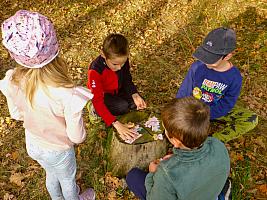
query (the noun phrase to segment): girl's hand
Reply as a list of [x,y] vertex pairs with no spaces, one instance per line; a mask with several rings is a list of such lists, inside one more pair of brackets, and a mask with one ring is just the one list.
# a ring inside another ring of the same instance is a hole
[[132,97],[134,101],[135,105],[136,103],[137,109],[137,110],[144,109],[147,107],[145,102],[142,98],[138,93],[136,93],[132,95]]
[[160,162],[157,160],[150,162],[149,167],[149,172],[155,173]]
[[116,121],[111,124],[116,128],[116,129],[119,134],[119,136],[120,136],[123,141],[124,139],[124,141],[129,139],[130,140],[134,138],[135,138],[136,134],[136,133],[129,129],[132,128],[133,128],[134,124],[124,124],[118,121]]

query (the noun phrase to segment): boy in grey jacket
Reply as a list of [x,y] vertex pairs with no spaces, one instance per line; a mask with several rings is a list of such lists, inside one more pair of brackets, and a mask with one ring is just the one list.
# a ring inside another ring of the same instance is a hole
[[176,99],[165,107],[162,112],[162,119],[165,129],[165,133],[170,142],[173,146],[173,153],[164,157],[159,160],[152,161],[149,166],[149,174],[137,168],[133,168],[127,175],[126,179],[129,189],[133,191],[139,198],[151,200],[215,200],[222,190],[230,171],[230,162],[227,150],[222,142],[212,137],[208,137],[208,132],[210,115],[210,111],[208,106],[193,97],[185,97],[187,98]]

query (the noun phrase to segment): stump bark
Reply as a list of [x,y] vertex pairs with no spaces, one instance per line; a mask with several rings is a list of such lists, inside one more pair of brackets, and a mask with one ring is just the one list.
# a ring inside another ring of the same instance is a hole
[[163,156],[167,154],[167,139],[159,140],[149,142],[142,144],[127,144],[119,140],[117,134],[113,131],[110,145],[110,149],[108,158],[109,162],[109,169],[114,176],[122,177],[126,175],[129,170],[134,167],[138,167],[142,169],[147,169],[150,162]]

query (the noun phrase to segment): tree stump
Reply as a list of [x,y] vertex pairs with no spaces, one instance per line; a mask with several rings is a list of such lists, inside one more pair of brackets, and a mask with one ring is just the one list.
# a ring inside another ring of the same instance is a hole
[[[167,141],[166,137],[163,137],[163,140],[155,140],[145,141],[140,144],[128,144],[121,140],[118,135],[113,129],[108,133],[110,140],[108,156],[108,165],[109,171],[111,171],[114,176],[122,177],[126,175],[130,169],[134,167],[138,167],[142,169],[147,169],[150,162],[163,156],[167,154]],[[123,119],[122,121],[129,121],[133,122],[137,121],[130,117],[130,120]],[[144,118],[144,116],[141,117]]]
[[146,169],[150,162],[163,156],[167,154],[167,142],[165,136],[163,140],[158,140],[149,142],[142,144],[127,144],[120,141],[117,136],[115,132],[113,132],[110,149],[109,156],[109,162],[112,174],[120,177],[125,176],[130,169],[134,167],[138,167],[142,169]]

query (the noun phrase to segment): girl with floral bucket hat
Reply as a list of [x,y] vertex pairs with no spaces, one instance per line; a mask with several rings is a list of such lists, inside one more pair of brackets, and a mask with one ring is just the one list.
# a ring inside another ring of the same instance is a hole
[[6,97],[9,110],[11,117],[17,120],[22,120],[25,130],[26,146],[29,156],[38,162],[46,170],[46,186],[50,195],[53,200],[65,199],[78,200],[90,200],[95,199],[95,193],[93,189],[89,188],[79,196],[79,188],[76,183],[75,177],[76,173],[76,160],[75,156],[74,145],[83,142],[86,136],[82,115],[82,111],[88,100],[92,99],[93,96],[89,90],[85,88],[75,86],[68,74],[67,64],[58,56],[59,50],[59,46],[53,25],[48,18],[36,12],[32,12],[25,10],[21,10],[2,23],[2,43],[7,49],[11,56],[19,65],[14,69],[8,70],[4,79],[0,81],[0,90]]

